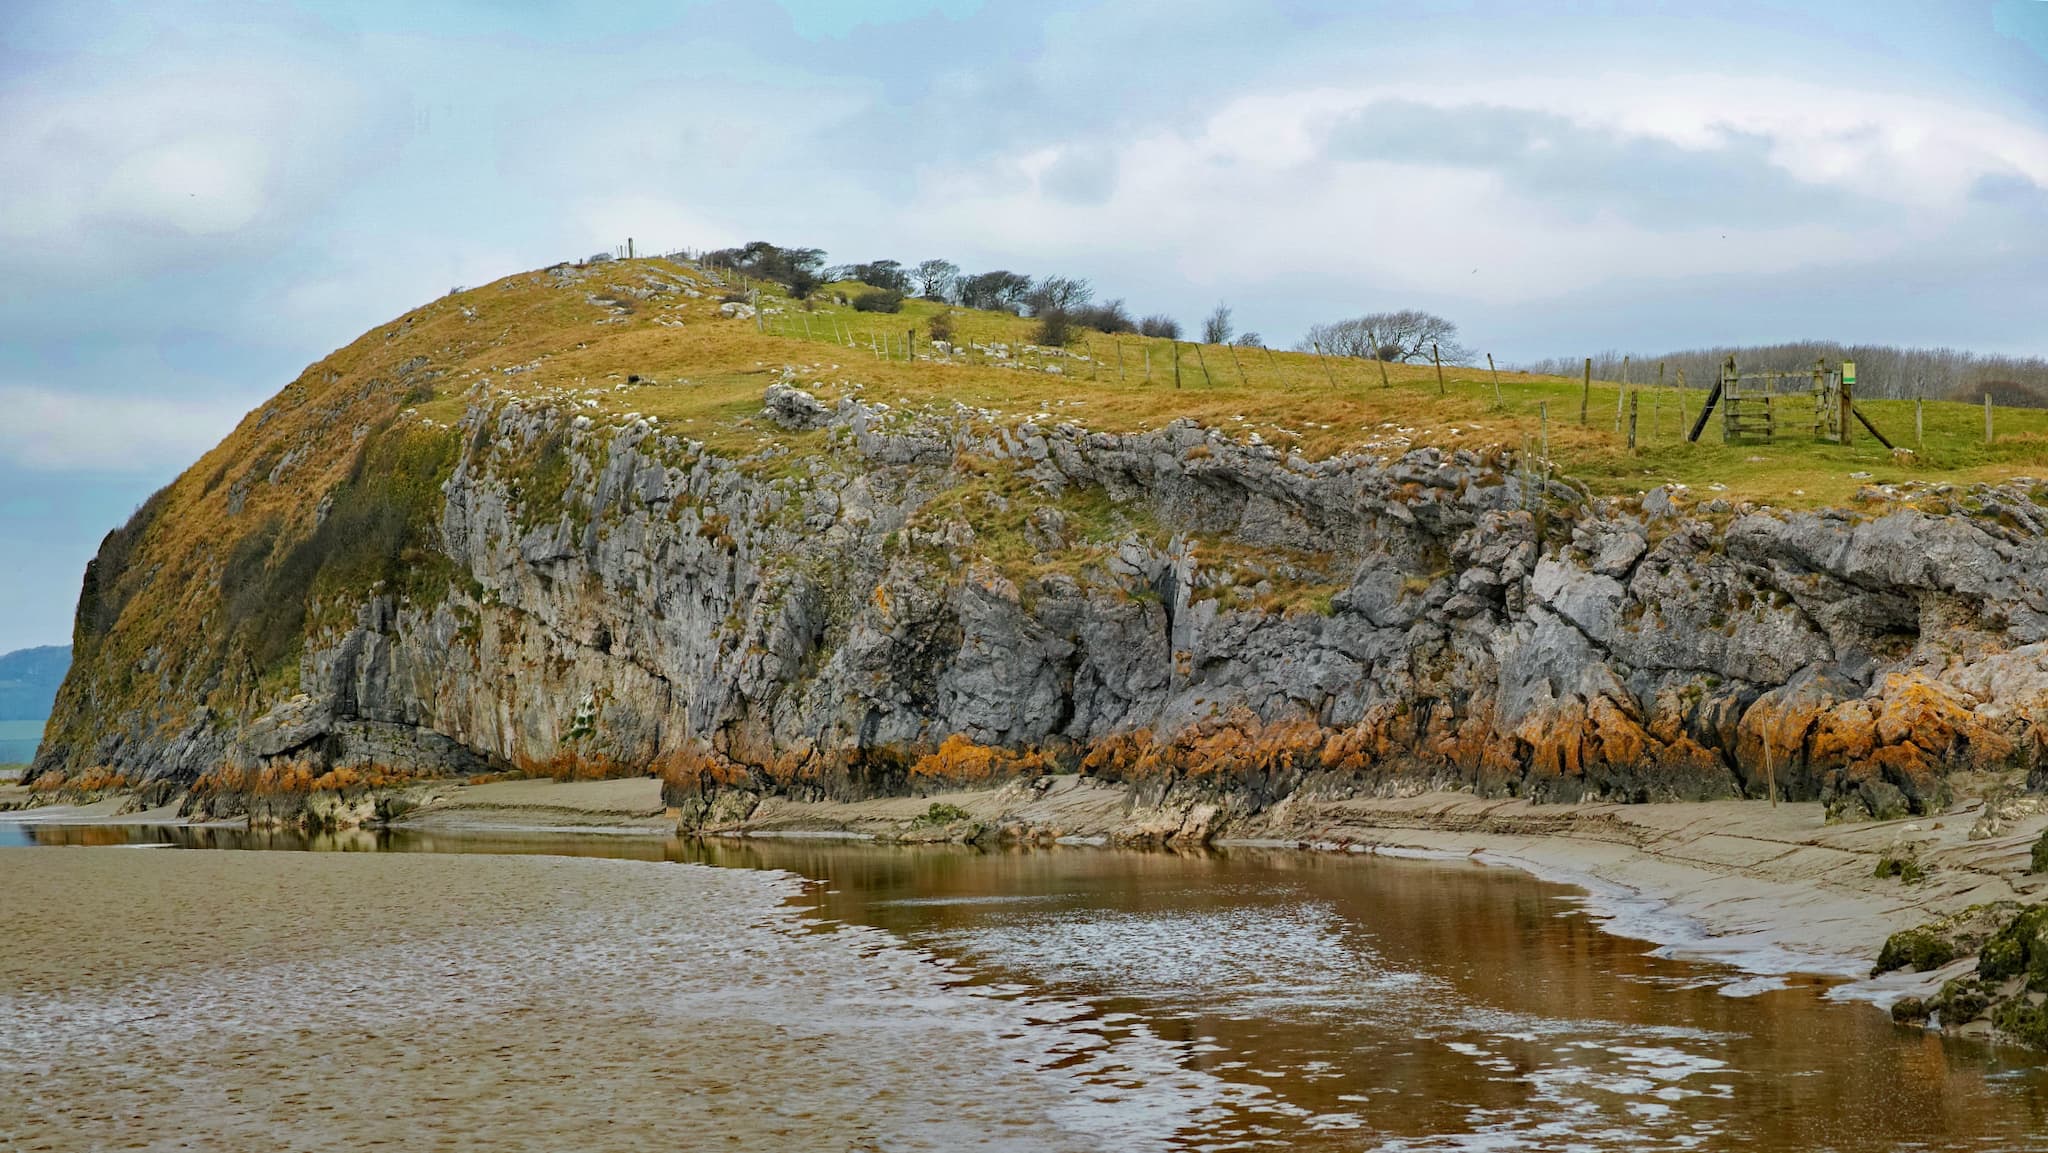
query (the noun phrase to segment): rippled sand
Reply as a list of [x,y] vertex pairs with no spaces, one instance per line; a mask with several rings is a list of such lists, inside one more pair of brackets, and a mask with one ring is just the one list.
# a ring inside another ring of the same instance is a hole
[[612,860],[539,857],[207,852],[115,849],[0,850],[0,905],[7,933],[0,983],[0,1147],[27,1149],[817,1149],[1142,1149],[1211,1121],[1227,1087],[1174,1061],[1172,1048],[1142,1030],[1115,1041],[1057,1023],[1069,1014],[960,985],[961,975],[871,929],[821,929],[785,904],[800,884],[786,874]]

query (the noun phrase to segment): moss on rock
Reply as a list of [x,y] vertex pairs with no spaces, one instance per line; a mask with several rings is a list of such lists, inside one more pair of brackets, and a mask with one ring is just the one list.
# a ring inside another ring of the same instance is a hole
[[1910,968],[1917,972],[1926,972],[1950,963],[1959,955],[1956,944],[1949,934],[1934,926],[1921,926],[1892,934],[1884,944],[1873,971],[1872,976],[1900,969]]

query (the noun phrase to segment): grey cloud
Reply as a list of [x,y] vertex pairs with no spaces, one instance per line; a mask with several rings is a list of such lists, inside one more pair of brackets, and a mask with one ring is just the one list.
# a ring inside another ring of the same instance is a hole
[[1065,149],[1041,178],[1041,188],[1056,198],[1078,204],[1097,204],[1106,200],[1114,189],[1117,177],[1117,159],[1106,146],[1094,144]]
[[1714,149],[1688,149],[1672,143],[1582,125],[1564,116],[1524,109],[1481,105],[1447,108],[1404,101],[1380,101],[1340,121],[1329,133],[1329,155],[1335,159],[1397,161],[1499,172],[1517,195],[1545,204],[1568,219],[1583,220],[1608,212],[1652,228],[1717,226],[1751,228],[1824,220],[1837,222],[1864,209],[1857,197],[1837,187],[1805,183],[1771,161],[1769,138],[1731,133]]

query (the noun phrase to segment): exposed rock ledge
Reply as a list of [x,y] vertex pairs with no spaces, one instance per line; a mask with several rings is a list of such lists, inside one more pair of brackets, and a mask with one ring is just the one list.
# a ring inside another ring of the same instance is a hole
[[[717,823],[776,798],[854,800],[1079,771],[1178,812],[1209,804],[1219,825],[1283,802],[1392,795],[1437,786],[1543,801],[1780,797],[1821,802],[1830,814],[1889,818],[1941,809],[1948,770],[2023,770],[2040,782],[2048,737],[2048,554],[2039,490],[2018,484],[1958,494],[1944,513],[1903,508],[1810,512],[1598,500],[1520,471],[1507,455],[1429,450],[1310,461],[1183,421],[1132,436],[1000,421],[983,412],[899,413],[847,400],[834,409],[778,384],[762,417],[816,430],[816,452],[730,459],[643,422],[612,430],[522,401],[472,408],[443,498],[438,545],[459,575],[435,598],[371,597],[345,626],[315,631],[297,670],[299,692],[235,719],[169,693],[56,731],[35,769],[184,788],[214,772],[308,784],[333,772],[662,771],[686,819]],[[566,445],[566,479],[543,507],[518,470],[541,443]],[[89,710],[125,668],[76,672],[59,710]],[[153,656],[161,684],[202,683],[207,652]],[[232,811],[244,794],[215,786],[213,812]]]

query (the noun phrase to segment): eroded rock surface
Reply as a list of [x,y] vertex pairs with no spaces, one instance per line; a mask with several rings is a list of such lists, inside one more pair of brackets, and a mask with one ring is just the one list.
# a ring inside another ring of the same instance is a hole
[[[1692,514],[1662,490],[1646,503],[1601,501],[1517,470],[1507,456],[1433,450],[1308,460],[1184,421],[1128,436],[957,411],[906,413],[847,399],[832,408],[787,382],[770,387],[761,419],[822,439],[812,451],[723,456],[645,419],[609,428],[535,402],[477,404],[461,422],[461,455],[441,490],[437,548],[454,573],[431,597],[384,592],[310,624],[295,688],[230,715],[170,687],[150,704],[53,727],[37,771],[114,767],[131,779],[186,782],[223,766],[443,770],[665,771],[672,803],[698,813],[727,793],[842,797],[1035,775],[1054,765],[1143,784],[1188,815],[1174,835],[1305,788],[1334,794],[1451,786],[1551,800],[1783,796],[1827,801],[1839,815],[1889,815],[1937,807],[1951,767],[2042,770],[2048,698],[2048,554],[2034,488],[1983,489],[1975,511]],[[59,709],[86,710],[122,670],[83,662]],[[156,675],[168,686],[202,683],[204,654],[163,653]],[[557,497],[519,470],[547,445],[565,469]]]

